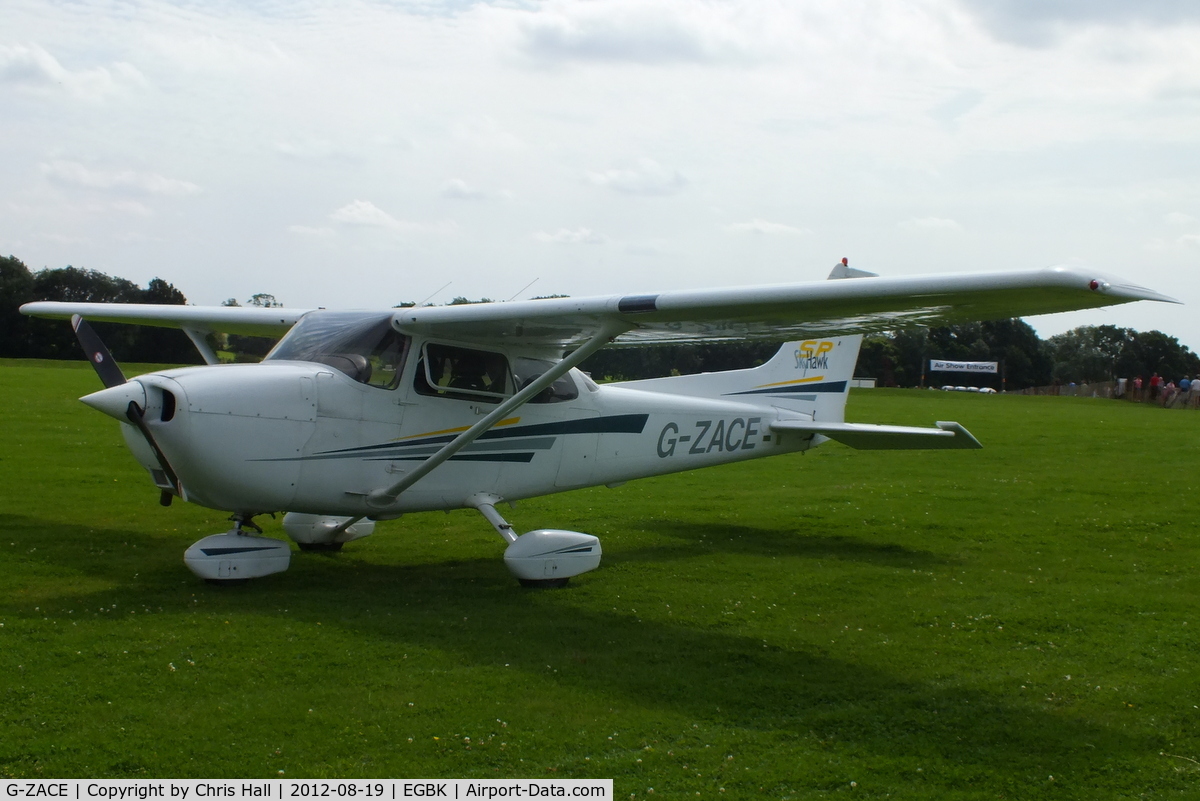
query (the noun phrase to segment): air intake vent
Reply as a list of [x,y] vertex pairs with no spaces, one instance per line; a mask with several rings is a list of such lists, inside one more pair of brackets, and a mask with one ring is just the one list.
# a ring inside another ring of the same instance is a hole
[[176,397],[169,391],[163,390],[162,394],[163,398],[162,406],[161,421],[165,423],[173,419],[176,409]]

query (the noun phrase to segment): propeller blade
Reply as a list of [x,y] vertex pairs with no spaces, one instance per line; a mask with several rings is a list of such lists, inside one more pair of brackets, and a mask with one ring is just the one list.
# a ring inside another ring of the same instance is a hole
[[89,324],[80,315],[73,315],[71,319],[72,326],[88,360],[92,365],[105,387],[109,388],[123,384],[127,381],[121,370],[100,338]]
[[157,443],[144,418],[144,411],[135,401],[130,401],[126,411],[126,416],[141,433],[153,451],[167,479],[174,489],[175,493],[182,496],[180,485],[177,475]]

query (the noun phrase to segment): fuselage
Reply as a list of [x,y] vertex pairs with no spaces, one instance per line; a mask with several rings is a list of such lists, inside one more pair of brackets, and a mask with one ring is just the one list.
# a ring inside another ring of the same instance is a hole
[[[390,485],[494,408],[490,398],[418,393],[411,363],[393,388],[368,385],[324,364],[270,360],[261,364],[181,368],[134,378],[145,390],[148,425],[180,479],[185,500],[218,509],[246,513],[284,510],[337,515],[374,515],[464,507],[471,496],[481,492],[512,500],[805,449],[811,438],[782,437],[769,429],[782,410],[724,399],[706,399],[611,385],[598,386],[576,370],[567,376],[575,397],[525,405],[404,493],[386,511],[366,505],[371,491]],[[139,433],[126,423],[124,437],[137,458],[154,476],[159,464]]]

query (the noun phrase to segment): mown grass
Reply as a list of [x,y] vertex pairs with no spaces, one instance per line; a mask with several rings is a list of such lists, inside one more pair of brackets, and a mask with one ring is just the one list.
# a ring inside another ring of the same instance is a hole
[[938,418],[963,421],[986,446],[975,452],[855,452],[833,443],[814,452],[523,502],[510,516],[518,528],[569,527],[601,536],[606,563],[564,591],[524,591],[499,561],[504,545],[474,512],[407,516],[335,556],[296,553],[290,571],[233,588],[203,585],[183,567],[182,552],[194,539],[227,528],[221,514],[183,504],[165,510],[109,421],[74,400],[97,386],[89,370],[11,363],[0,366],[0,625],[0,776],[12,777],[613,777],[618,796],[757,798],[1193,798],[1200,795],[1200,647],[1197,415],[1100,400],[867,390],[851,397],[851,419],[925,426]]

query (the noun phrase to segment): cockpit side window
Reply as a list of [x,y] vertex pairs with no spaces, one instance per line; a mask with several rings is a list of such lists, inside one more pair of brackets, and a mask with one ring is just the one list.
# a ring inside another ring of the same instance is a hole
[[393,330],[391,313],[369,313],[316,311],[305,315],[274,348],[265,360],[286,360],[316,362],[335,368],[361,383],[388,389],[397,388],[412,339]]
[[422,358],[418,364],[414,381],[414,388],[419,394],[494,403],[504,398],[508,393],[508,363],[504,354],[428,342],[424,347]]
[[390,328],[386,336],[377,344],[368,357],[371,368],[371,375],[365,383],[383,388],[394,389],[398,386],[412,338],[400,334]]

